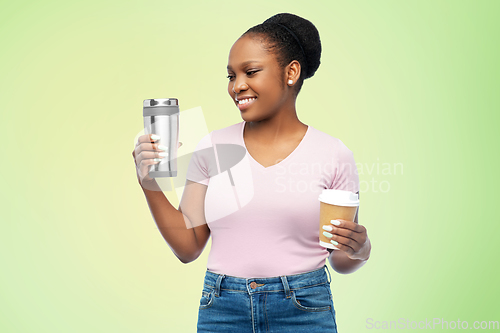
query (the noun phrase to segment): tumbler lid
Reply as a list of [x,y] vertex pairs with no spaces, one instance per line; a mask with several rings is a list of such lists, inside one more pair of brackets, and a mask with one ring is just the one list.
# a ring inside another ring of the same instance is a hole
[[148,99],[144,100],[143,105],[143,107],[148,107],[167,106],[178,106],[178,99],[176,98],[168,98],[164,99]]

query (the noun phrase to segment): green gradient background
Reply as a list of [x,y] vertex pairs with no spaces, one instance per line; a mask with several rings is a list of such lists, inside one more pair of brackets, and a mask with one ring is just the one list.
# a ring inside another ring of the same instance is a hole
[[0,6],[0,122],[2,166],[0,212],[0,332],[195,332],[199,299],[210,244],[200,258],[187,266],[177,260],[158,232],[136,178],[132,153],[134,136],[142,129],[142,100],[147,98],[178,97],[183,110],[202,106],[209,132],[243,120],[227,93],[226,65],[229,48],[245,30],[279,12],[291,12],[309,19],[318,27],[323,45],[322,63],[315,77],[306,81],[297,102],[298,117],[305,123],[341,139],[354,152],[362,184],[360,223],[366,226],[373,244],[372,258],[360,271],[346,276],[332,272],[332,287],[340,333],[366,331],[366,319],[417,321],[438,318],[450,321],[500,320],[498,213],[494,213],[498,194],[499,46],[498,41],[500,1],[255,1],[248,3],[229,1],[207,2],[131,1],[4,1]]

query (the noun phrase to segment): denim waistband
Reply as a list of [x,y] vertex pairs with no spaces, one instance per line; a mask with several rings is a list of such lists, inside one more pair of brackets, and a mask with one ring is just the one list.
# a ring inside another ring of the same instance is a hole
[[299,274],[273,277],[263,278],[244,278],[225,275],[212,272],[207,269],[204,282],[206,285],[215,289],[215,297],[219,296],[221,290],[225,290],[238,291],[252,293],[262,292],[285,291],[288,297],[289,291],[322,284],[329,284],[331,280],[331,276],[327,264],[322,267],[309,272]]

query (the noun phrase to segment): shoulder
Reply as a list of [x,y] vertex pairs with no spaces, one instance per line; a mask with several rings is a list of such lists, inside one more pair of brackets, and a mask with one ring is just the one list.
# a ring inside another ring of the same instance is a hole
[[342,140],[329,134],[319,130],[309,125],[311,132],[312,142],[317,146],[323,150],[328,151],[334,153],[348,154],[352,154],[351,150],[346,146]]

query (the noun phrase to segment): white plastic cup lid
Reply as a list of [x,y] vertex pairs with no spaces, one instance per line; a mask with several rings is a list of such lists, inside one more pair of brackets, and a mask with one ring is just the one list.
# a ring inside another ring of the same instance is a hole
[[318,199],[320,201],[328,204],[340,206],[344,206],[355,207],[359,206],[359,199],[358,195],[350,191],[328,189],[324,189],[320,195]]

